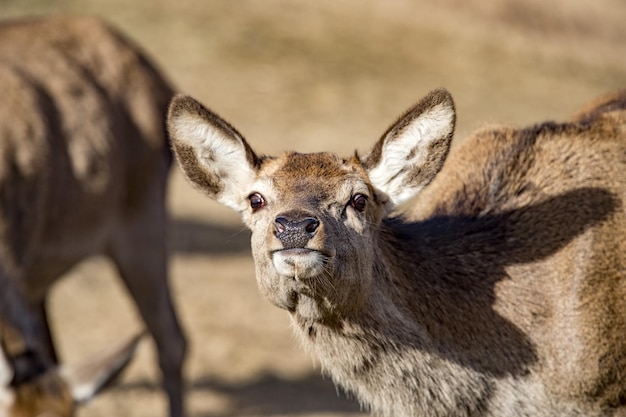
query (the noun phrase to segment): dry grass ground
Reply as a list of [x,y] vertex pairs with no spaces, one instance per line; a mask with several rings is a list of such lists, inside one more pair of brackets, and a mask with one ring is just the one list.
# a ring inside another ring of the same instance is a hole
[[[260,1],[196,0],[0,0],[0,15],[4,18],[55,13],[92,14],[104,17],[141,45],[181,90],[193,94],[236,125],[258,149],[271,153],[294,147],[302,151],[329,150],[345,153],[366,149],[398,114],[433,87],[445,86],[454,94],[458,108],[458,139],[487,122],[526,124],[546,119],[564,119],[586,101],[611,90],[626,87],[626,4],[621,0],[598,0],[585,2],[528,0],[493,0],[476,5],[463,0],[319,1],[269,0]],[[180,314],[192,344],[187,369],[189,384],[189,409],[191,416],[347,416],[359,413],[359,406],[338,393],[291,336],[287,314],[262,300],[256,289],[246,233],[236,216],[190,189],[176,170],[171,181],[171,277]],[[64,359],[75,360],[140,328],[136,314],[106,261],[96,258],[79,266],[53,291],[52,306],[55,329]],[[164,416],[165,404],[157,386],[158,376],[150,343],[145,343],[122,383],[81,410],[79,416]]]

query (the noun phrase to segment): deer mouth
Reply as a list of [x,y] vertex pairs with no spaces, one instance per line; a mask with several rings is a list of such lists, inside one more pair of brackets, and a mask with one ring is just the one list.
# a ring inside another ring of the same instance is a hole
[[283,249],[275,251],[275,253],[280,252],[285,255],[292,255],[296,256],[301,255],[305,255],[311,252],[315,252],[315,250],[306,248],[291,248],[287,249]]
[[328,270],[329,261],[333,256],[322,251],[306,248],[289,248],[274,251],[271,255],[274,267],[279,274],[300,281],[308,278],[312,278],[321,275]]

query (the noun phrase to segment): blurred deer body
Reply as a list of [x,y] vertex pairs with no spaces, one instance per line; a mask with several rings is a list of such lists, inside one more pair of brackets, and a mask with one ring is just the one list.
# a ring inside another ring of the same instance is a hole
[[262,294],[278,307],[288,310],[305,347],[316,354],[326,372],[374,412],[384,416],[626,416],[626,110],[626,91],[600,101],[566,124],[546,123],[524,129],[497,128],[476,133],[448,154],[455,123],[454,103],[446,90],[432,92],[391,126],[367,155],[341,158],[329,153],[308,154],[288,153],[278,157],[259,157],[234,128],[188,96],[176,96],[169,109],[168,127],[176,156],[189,180],[211,197],[239,211],[250,230],[258,284]]
[[174,311],[167,280],[167,257],[165,243],[165,191],[171,156],[163,119],[173,92],[167,82],[134,46],[97,19],[87,18],[57,17],[27,21],[8,21],[0,24],[0,83],[3,93],[0,99],[0,285],[4,291],[0,306],[4,326],[3,341],[8,358],[25,350],[35,352],[46,367],[53,365],[57,360],[46,318],[45,303],[50,286],[75,264],[93,254],[104,253],[112,259],[155,341],[173,416],[182,416],[182,366],[185,349],[185,340]]

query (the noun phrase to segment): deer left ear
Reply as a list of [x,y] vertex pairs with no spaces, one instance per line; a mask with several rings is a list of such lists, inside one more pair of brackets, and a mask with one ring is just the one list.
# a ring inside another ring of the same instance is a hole
[[424,187],[430,183],[441,169],[448,155],[454,131],[456,116],[454,103],[450,94],[446,90],[440,89],[431,92],[418,103],[410,109],[392,125],[363,160],[363,164],[367,171],[374,187],[388,195],[393,205],[398,205],[417,195]]
[[82,363],[70,365],[64,365],[58,370],[63,378],[70,388],[72,397],[76,403],[83,403],[88,401],[105,388],[112,384],[127,366],[130,362],[144,334],[143,332],[118,345],[109,347]]

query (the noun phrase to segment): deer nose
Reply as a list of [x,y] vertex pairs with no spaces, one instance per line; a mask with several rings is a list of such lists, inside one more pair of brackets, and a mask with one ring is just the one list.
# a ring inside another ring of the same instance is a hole
[[295,219],[290,216],[284,215],[276,217],[274,222],[275,234],[286,249],[297,248],[302,248],[306,246],[308,242],[316,233],[320,224],[319,220],[314,217],[309,216],[296,218]]

